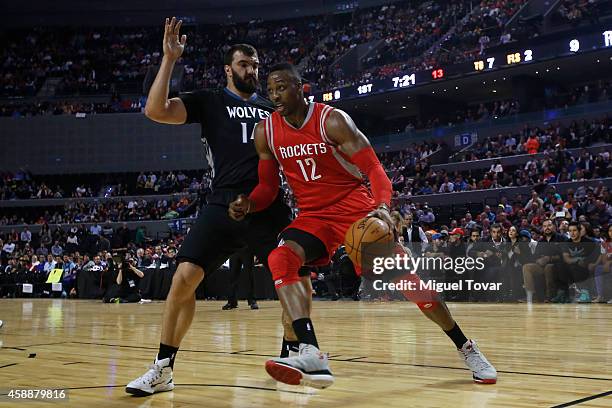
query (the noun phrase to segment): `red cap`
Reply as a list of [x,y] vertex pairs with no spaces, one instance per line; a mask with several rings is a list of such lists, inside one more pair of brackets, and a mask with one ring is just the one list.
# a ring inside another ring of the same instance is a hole
[[458,228],[458,227],[450,231],[450,235],[459,235],[463,236],[464,234],[464,232],[462,228]]

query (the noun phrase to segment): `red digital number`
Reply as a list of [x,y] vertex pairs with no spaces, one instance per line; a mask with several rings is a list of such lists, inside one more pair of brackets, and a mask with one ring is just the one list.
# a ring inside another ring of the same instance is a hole
[[436,69],[432,71],[432,75],[433,79],[439,79],[444,77],[444,70],[442,69]]

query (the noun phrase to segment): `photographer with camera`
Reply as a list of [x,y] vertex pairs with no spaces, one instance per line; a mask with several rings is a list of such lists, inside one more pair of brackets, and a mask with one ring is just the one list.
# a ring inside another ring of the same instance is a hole
[[138,286],[140,279],[144,278],[144,273],[136,267],[136,260],[130,253],[126,253],[125,258],[120,267],[117,274],[116,283],[119,287],[118,297],[109,299],[111,303],[134,303],[142,301]]

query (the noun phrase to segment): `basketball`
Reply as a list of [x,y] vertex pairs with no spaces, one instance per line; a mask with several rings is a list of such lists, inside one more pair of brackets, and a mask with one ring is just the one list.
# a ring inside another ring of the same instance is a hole
[[387,246],[376,247],[364,248],[364,245],[369,244],[378,243],[382,244],[394,241],[394,236],[387,223],[376,217],[365,217],[355,222],[348,230],[345,236],[345,248],[347,254],[355,266],[361,267],[364,255],[370,257],[377,256],[384,256],[384,253],[378,254]]

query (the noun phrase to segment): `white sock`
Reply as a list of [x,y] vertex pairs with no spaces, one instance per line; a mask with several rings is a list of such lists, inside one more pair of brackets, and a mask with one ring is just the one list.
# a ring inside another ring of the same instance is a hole
[[533,303],[533,295],[534,293],[532,291],[526,290],[527,302],[528,303]]

